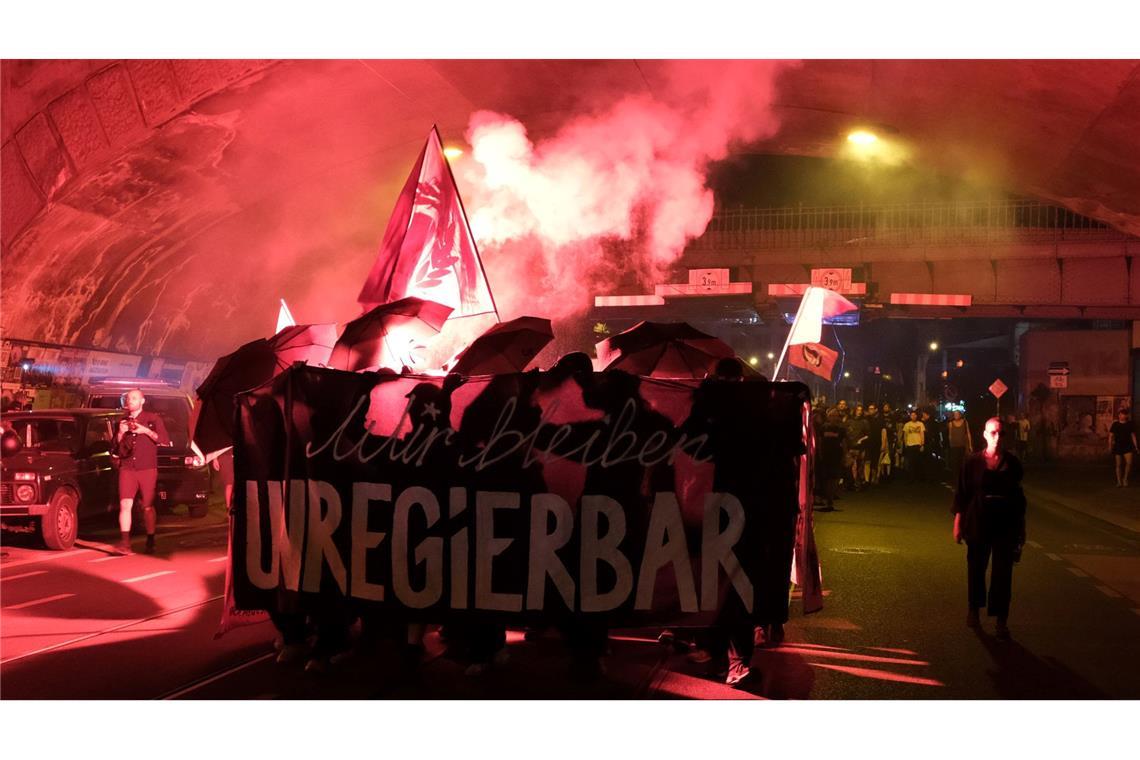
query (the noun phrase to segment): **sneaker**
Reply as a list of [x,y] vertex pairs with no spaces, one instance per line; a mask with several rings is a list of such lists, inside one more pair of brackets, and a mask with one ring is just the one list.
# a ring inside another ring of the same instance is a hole
[[155,534],[148,534],[146,540],[144,551],[145,554],[152,555],[156,554],[156,549]]
[[974,628],[980,628],[980,617],[977,609],[971,608],[968,612],[966,622],[967,627]]
[[685,656],[689,662],[696,664],[705,664],[711,662],[713,656],[707,650],[700,648],[695,648]]
[[995,630],[995,636],[998,640],[1005,641],[1009,641],[1011,638],[1011,634],[1007,624],[999,620],[996,625]]
[[330,669],[330,664],[328,660],[322,657],[311,657],[306,663],[304,667],[304,672],[312,674],[321,675],[327,674]]
[[134,553],[129,540],[124,541],[122,540],[113,545],[113,552],[120,556],[129,556],[134,554]]
[[480,677],[490,670],[491,666],[489,663],[477,662],[479,663],[473,663],[466,668],[464,672],[465,676],[470,677]]
[[725,680],[726,685],[735,688],[741,689],[746,687],[750,682],[752,678],[752,672],[749,666],[739,663],[735,663],[730,666],[727,674]]
[[290,664],[299,661],[308,654],[309,648],[303,644],[283,644],[278,653],[276,660],[277,664],[284,665]]
[[779,646],[785,639],[784,626],[780,623],[775,623],[767,627],[767,644],[774,647]]

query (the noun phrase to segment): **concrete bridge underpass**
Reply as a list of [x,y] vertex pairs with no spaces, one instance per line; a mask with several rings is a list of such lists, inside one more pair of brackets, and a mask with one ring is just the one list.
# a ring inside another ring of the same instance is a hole
[[[812,268],[852,268],[852,282],[865,283],[864,316],[928,318],[953,317],[1047,319],[1140,320],[1140,239],[1066,209],[1024,199],[975,202],[812,208],[721,209],[715,215],[704,235],[690,244],[681,262],[687,268],[729,268],[733,282],[752,282],[755,305],[761,316],[773,316],[782,305],[780,297],[770,294],[770,285],[809,283]],[[972,297],[970,306],[891,305],[891,294],[963,294]]]

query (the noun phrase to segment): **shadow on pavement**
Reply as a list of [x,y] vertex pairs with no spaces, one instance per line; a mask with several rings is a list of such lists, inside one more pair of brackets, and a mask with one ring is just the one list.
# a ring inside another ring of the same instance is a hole
[[1015,641],[1000,641],[984,631],[977,631],[977,636],[996,665],[996,669],[988,671],[1001,698],[1010,699],[1106,699],[1110,697],[1089,682],[1052,658],[1042,658],[1038,657]]
[[[162,606],[149,596],[119,582],[67,568],[57,568],[52,571],[52,588],[81,589],[83,593],[55,603],[28,608],[26,614],[40,618],[130,620],[149,617],[162,611]],[[22,589],[18,585],[4,592],[4,603],[6,608],[44,596],[44,591],[33,586]],[[20,615],[24,611],[4,609],[4,615]]]

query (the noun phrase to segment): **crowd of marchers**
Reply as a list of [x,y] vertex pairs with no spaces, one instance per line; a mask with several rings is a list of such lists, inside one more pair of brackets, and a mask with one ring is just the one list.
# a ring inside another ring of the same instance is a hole
[[[831,510],[842,491],[860,491],[872,486],[893,481],[954,483],[967,456],[978,449],[968,422],[957,409],[940,418],[929,408],[894,409],[889,402],[861,404],[840,400],[832,407],[818,399],[811,410],[816,444],[816,504],[824,511]],[[1023,461],[1028,455],[1033,429],[1027,413],[1011,414],[1004,420],[1011,439],[1011,448]]]

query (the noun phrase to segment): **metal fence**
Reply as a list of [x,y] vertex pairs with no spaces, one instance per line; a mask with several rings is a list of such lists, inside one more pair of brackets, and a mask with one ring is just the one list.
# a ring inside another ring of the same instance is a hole
[[836,246],[966,244],[1071,241],[1124,241],[1132,237],[1101,222],[1060,207],[1025,200],[994,200],[948,203],[917,203],[894,205],[720,209],[715,213],[704,235],[693,241],[692,248],[770,248]]

